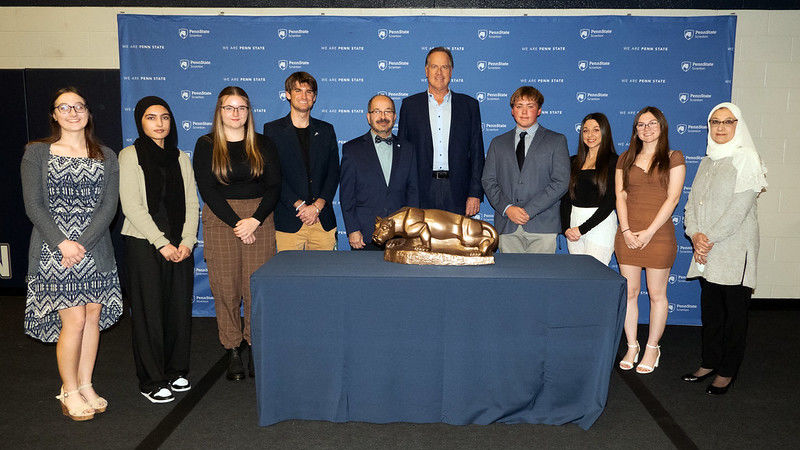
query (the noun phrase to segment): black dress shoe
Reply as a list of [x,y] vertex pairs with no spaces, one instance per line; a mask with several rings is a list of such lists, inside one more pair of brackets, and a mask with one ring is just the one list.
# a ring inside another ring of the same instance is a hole
[[726,386],[722,387],[718,387],[713,385],[713,383],[708,385],[706,390],[706,394],[713,395],[722,395],[726,394],[733,383],[734,379],[732,377],[730,381]]
[[255,369],[253,357],[252,345],[248,345],[248,362],[249,376],[252,378],[256,377],[255,376]]
[[680,377],[684,382],[693,383],[697,383],[702,381],[716,374],[716,370],[713,370],[702,376],[695,375],[694,372],[685,374]]
[[239,350],[238,348],[228,349],[229,363],[226,376],[228,380],[236,381],[241,380],[245,378],[245,374],[244,369]]

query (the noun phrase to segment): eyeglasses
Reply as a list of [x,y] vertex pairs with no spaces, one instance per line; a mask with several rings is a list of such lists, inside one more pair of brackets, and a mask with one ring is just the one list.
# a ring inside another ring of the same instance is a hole
[[659,122],[654,120],[655,121],[647,122],[649,123],[638,122],[635,127],[639,130],[642,130],[648,128],[650,129],[659,127]]
[[229,105],[225,105],[220,108],[227,113],[232,113],[236,111],[241,114],[245,113],[249,110],[249,106],[239,106],[237,107]]
[[718,120],[714,119],[710,119],[708,124],[712,127],[718,127],[722,125],[729,128],[730,127],[734,126],[738,121],[738,119],[727,119],[723,121]]
[[372,111],[367,111],[371,114],[378,116],[390,116],[395,114],[395,110],[370,110]]
[[430,64],[426,66],[435,72],[440,69],[443,71],[447,71],[452,69],[452,66],[447,64],[442,65]]
[[74,105],[70,105],[63,103],[58,105],[54,109],[58,111],[64,115],[68,115],[70,112],[70,110],[74,110],[76,114],[86,113],[87,109],[86,104],[78,103]]

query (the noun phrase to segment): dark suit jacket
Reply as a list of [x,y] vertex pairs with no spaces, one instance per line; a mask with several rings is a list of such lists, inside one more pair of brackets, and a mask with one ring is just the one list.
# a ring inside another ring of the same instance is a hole
[[361,231],[365,243],[371,243],[377,216],[384,217],[404,206],[418,207],[418,192],[416,159],[414,148],[411,144],[396,137],[393,144],[392,167],[388,187],[373,143],[371,132],[367,133],[344,144],[342,148],[340,191],[339,195],[345,227],[348,234],[357,231]]
[[523,207],[531,219],[522,228],[529,233],[557,233],[561,232],[560,211],[560,200],[568,188],[570,173],[569,153],[565,136],[545,128],[540,124],[527,151],[522,170],[518,166],[514,143],[516,127],[509,131],[493,139],[488,150],[482,179],[487,198],[495,211],[494,225],[500,234],[513,233],[518,226],[502,213],[508,204]]
[[[452,92],[451,105],[452,109],[448,152],[449,178],[453,202],[461,209],[455,213],[463,214],[467,197],[475,197],[483,201],[483,191],[481,180],[484,163],[484,150],[480,112],[478,101],[468,95]],[[430,124],[428,101],[428,91],[406,97],[402,102],[399,120],[399,137],[410,142],[416,150],[419,179],[420,207],[427,208],[433,206],[427,204],[432,177],[433,153],[432,134]]]
[[274,142],[277,148],[281,166],[282,180],[280,200],[276,206],[274,217],[276,231],[293,233],[299,231],[302,225],[293,205],[298,200],[314,200],[322,197],[326,202],[319,215],[320,224],[327,231],[337,226],[333,208],[333,200],[338,186],[339,176],[339,154],[336,136],[332,124],[311,117],[309,125],[310,133],[310,185],[302,155],[298,138],[289,115],[264,125],[264,134]]

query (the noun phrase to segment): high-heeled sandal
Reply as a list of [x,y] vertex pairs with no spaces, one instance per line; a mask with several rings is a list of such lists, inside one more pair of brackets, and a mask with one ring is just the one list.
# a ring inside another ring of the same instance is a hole
[[637,348],[636,353],[632,362],[627,360],[623,359],[619,362],[619,368],[623,370],[631,370],[634,366],[634,365],[638,360],[640,348],[638,341],[636,341],[635,344],[626,343],[629,348]]
[[[106,411],[108,404],[107,400],[102,397],[98,396],[95,400],[89,400],[84,397],[89,405],[94,409],[95,413],[102,413]],[[80,391],[92,387],[92,383],[88,383],[78,387],[78,391]]]
[[655,368],[657,368],[659,364],[661,353],[660,349],[660,345],[656,346],[652,346],[646,343],[646,347],[656,349],[658,350],[658,354],[653,366],[651,366],[644,364],[639,364],[636,369],[636,372],[640,374],[648,374],[653,372]]
[[85,407],[82,411],[73,411],[68,408],[64,401],[66,398],[79,393],[78,389],[66,392],[65,393],[63,385],[60,390],[60,394],[54,398],[59,400],[61,404],[62,412],[64,415],[75,421],[84,421],[94,419],[95,411],[90,405],[84,401],[83,403]]

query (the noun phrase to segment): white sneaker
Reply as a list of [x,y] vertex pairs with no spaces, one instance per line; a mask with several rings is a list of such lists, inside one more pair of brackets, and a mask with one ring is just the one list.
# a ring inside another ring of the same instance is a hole
[[150,392],[142,392],[140,393],[153,403],[165,403],[173,401],[175,398],[170,390],[162,387],[163,388],[158,388]]
[[191,389],[191,385],[188,379],[182,376],[180,376],[174,380],[170,384],[170,389],[174,392],[182,392],[187,391]]

